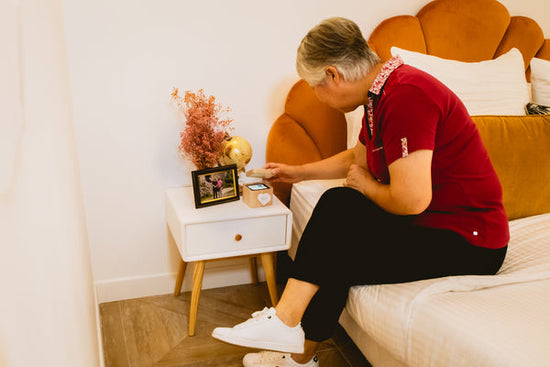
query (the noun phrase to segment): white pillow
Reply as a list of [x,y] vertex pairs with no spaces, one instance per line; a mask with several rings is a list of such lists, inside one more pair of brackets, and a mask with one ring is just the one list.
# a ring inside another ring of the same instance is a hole
[[536,58],[533,58],[530,63],[531,69],[531,76],[532,94],[533,102],[541,105],[550,106],[550,61],[545,60]]
[[362,120],[364,113],[364,107],[361,105],[353,111],[345,114],[346,121],[347,125],[347,149],[354,148],[359,138],[359,134],[362,126]]
[[515,48],[493,60],[478,62],[463,62],[445,59],[392,47],[391,52],[393,56],[399,54],[406,63],[430,74],[438,79],[453,91],[462,101],[471,115],[525,115],[525,106],[529,101],[529,90],[525,75],[523,58],[521,52]]

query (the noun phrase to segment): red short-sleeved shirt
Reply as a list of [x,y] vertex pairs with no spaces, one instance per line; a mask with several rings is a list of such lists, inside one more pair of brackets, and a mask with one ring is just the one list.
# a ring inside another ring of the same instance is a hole
[[389,184],[388,166],[394,161],[420,149],[433,150],[432,169],[432,201],[426,210],[413,220],[416,225],[453,230],[463,236],[473,245],[490,248],[502,248],[509,242],[508,220],[503,207],[501,186],[476,127],[463,104],[455,94],[439,81],[428,74],[408,65],[401,65],[390,74],[379,95],[373,97],[373,131],[371,135],[365,115],[359,139],[367,147],[367,161],[370,171],[381,183]]

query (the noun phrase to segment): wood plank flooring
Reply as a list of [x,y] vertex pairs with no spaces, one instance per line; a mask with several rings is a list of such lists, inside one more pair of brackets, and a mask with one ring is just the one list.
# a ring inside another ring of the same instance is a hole
[[[207,367],[212,366],[241,367],[243,355],[254,350],[228,344],[215,340],[210,336],[213,329],[218,326],[231,326],[249,318],[251,313],[270,305],[269,296],[265,282],[258,285],[242,285],[205,290],[201,291],[195,336],[191,337],[187,336],[190,292],[186,292],[177,297],[170,295],[155,296],[100,304],[101,323],[106,367]],[[321,367],[371,367],[340,326],[333,338],[323,343],[318,353]]]

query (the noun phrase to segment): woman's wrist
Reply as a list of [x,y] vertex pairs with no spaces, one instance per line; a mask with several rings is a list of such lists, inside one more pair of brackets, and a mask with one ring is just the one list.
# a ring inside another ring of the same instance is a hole
[[307,167],[308,166],[310,166],[310,164],[306,164],[308,163],[299,165],[296,166],[297,170],[297,174],[296,176],[298,180],[299,181],[297,182],[311,179],[309,175],[309,171]]

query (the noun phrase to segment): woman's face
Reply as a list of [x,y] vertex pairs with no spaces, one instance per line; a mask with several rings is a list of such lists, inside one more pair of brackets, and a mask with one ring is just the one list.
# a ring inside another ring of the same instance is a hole
[[362,94],[358,87],[357,83],[349,82],[345,81],[340,75],[335,76],[326,74],[327,76],[324,83],[314,86],[313,89],[315,94],[320,101],[337,110],[344,113],[354,111],[359,105],[363,104]]

